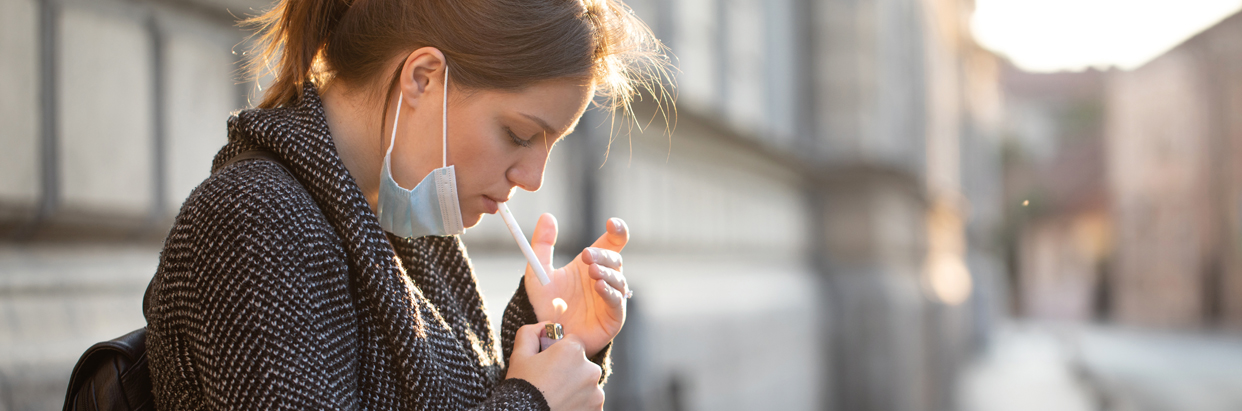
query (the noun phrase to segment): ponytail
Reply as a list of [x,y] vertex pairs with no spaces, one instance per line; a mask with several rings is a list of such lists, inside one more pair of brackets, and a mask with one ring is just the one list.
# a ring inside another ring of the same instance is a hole
[[260,15],[243,20],[241,24],[255,29],[256,44],[254,48],[258,55],[248,59],[246,69],[249,75],[258,78],[269,73],[274,75],[274,79],[258,107],[269,108],[293,104],[301,98],[304,84],[308,81],[318,82],[324,74],[321,53],[333,29],[348,10],[353,0],[280,0],[277,5]]

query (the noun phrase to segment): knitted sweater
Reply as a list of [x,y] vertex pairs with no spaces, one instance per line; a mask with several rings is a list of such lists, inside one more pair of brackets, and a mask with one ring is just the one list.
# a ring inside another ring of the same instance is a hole
[[[316,88],[308,84],[300,103],[286,108],[244,110],[228,120],[229,142],[214,159],[213,174],[187,198],[165,243],[148,307],[148,350],[157,407],[162,410],[241,409],[492,410],[548,410],[543,394],[525,380],[504,379],[516,329],[537,321],[521,281],[503,316],[499,350],[465,248],[457,237],[425,237],[409,240],[386,234],[335,149]],[[269,161],[245,160],[220,168],[233,156],[258,147],[274,153],[286,167]],[[608,372],[608,347],[592,359]]]

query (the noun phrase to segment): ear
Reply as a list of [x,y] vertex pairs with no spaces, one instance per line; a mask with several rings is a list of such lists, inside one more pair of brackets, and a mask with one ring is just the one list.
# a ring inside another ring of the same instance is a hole
[[[403,95],[405,108],[416,109],[429,89],[438,88],[442,89],[444,85],[444,71],[446,67],[446,59],[441,51],[433,47],[423,47],[412,52],[405,59],[398,82],[398,89]],[[438,106],[441,102],[437,101],[434,103]]]

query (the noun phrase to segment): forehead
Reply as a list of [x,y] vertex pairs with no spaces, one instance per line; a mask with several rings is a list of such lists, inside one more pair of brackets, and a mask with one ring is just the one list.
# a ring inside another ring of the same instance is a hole
[[586,81],[570,80],[549,80],[514,90],[474,90],[469,93],[467,105],[503,116],[519,118],[534,121],[531,117],[544,121],[553,129],[563,131],[571,127],[585,109],[594,95],[594,87]]

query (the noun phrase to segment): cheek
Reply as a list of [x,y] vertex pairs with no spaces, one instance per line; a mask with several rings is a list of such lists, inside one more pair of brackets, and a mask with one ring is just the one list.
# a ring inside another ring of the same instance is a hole
[[484,130],[471,130],[469,139],[459,145],[460,150],[455,153],[453,161],[456,167],[460,182],[461,189],[471,191],[471,194],[504,184],[506,170],[512,162],[512,150],[508,150],[500,139]]
[[495,157],[488,157],[481,154],[457,166],[459,178],[463,178],[469,187],[462,187],[472,191],[481,191],[496,187],[502,184],[506,178],[505,172],[506,170],[501,161],[497,161]]

